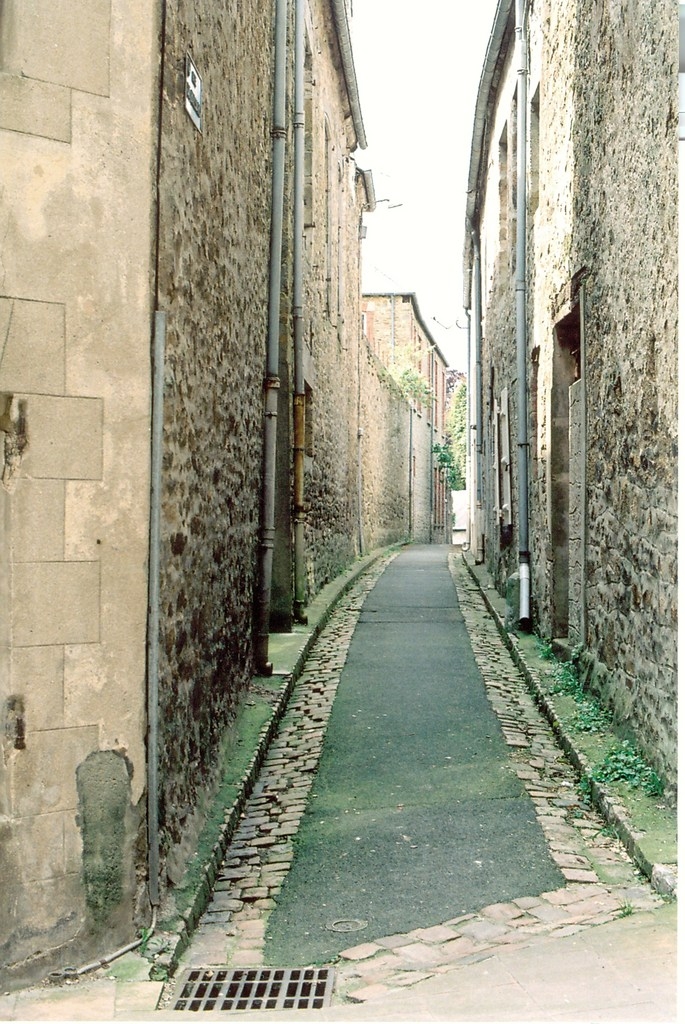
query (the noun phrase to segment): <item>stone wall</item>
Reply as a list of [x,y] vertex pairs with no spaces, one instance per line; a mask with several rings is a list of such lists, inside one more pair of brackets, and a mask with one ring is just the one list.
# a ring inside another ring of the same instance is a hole
[[392,543],[410,538],[410,422],[411,408],[397,386],[364,341],[360,347],[361,361],[360,416],[360,451],[362,463],[361,483],[363,499],[361,517],[365,552]]
[[[534,619],[541,632],[585,644],[583,661],[590,685],[596,685],[615,710],[618,723],[639,742],[671,784],[676,776],[676,460],[677,270],[676,89],[677,9],[669,0],[598,5],[586,0],[567,5],[536,1],[530,9],[528,200],[528,400],[530,451],[530,525]],[[483,259],[483,393],[486,559],[500,588],[516,565],[516,536],[507,536],[497,504],[496,431],[494,404],[506,386],[510,396],[509,437],[514,452],[517,431],[512,215],[515,211],[516,73],[511,59],[513,39],[507,35],[487,144],[487,170],[481,181],[480,218]],[[511,467],[514,528],[517,520],[517,472]]]
[[573,134],[577,186],[574,193],[575,236],[568,269],[586,268],[585,370],[588,399],[587,438],[587,644],[600,677],[622,720],[635,730],[660,771],[674,783],[677,759],[676,697],[677,693],[677,285],[677,105],[678,17],[675,3],[663,0],[648,4],[635,0],[601,8],[585,0],[578,4],[579,23],[588,25],[576,54],[573,89],[578,121]]
[[145,785],[145,650],[149,505],[150,333],[149,263],[152,246],[151,206],[156,32],[153,4],[129,0],[68,0],[58,5],[32,0],[4,0],[0,17],[0,217],[3,245],[0,309],[0,522],[0,692],[2,752],[0,763],[0,874],[4,891],[0,909],[0,953],[2,988],[44,976],[51,969],[132,939],[137,879],[133,848],[142,822]]
[[[252,607],[258,525],[262,443],[262,391],[266,349],[270,206],[272,59],[271,3],[198,4],[183,0],[167,9],[161,139],[158,287],[157,306],[167,312],[162,526],[160,708],[161,846],[166,879],[173,884],[181,878],[214,783],[219,745],[252,675]],[[197,130],[184,108],[185,54],[190,54],[202,79],[202,132]]]
[[[446,542],[445,518],[450,516],[450,504],[445,491],[444,480],[437,466],[433,445],[445,443],[446,363],[421,318],[416,297],[413,293],[377,293],[364,295],[362,301],[364,332],[369,347],[385,371],[385,376],[393,383],[400,380],[405,370],[415,374],[421,387],[432,394],[432,400],[424,395],[412,395],[406,400],[412,409],[406,442],[407,450],[411,447],[411,478],[407,478],[408,536],[418,543]],[[379,452],[386,452],[386,446],[379,442]]]

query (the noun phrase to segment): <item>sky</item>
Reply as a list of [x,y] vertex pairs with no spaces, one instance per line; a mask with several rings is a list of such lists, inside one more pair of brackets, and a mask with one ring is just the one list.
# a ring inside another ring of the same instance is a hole
[[463,308],[462,259],[466,193],[476,96],[497,0],[420,0],[354,0],[351,27],[355,67],[368,147],[354,154],[359,167],[372,170],[377,201],[385,199],[373,214],[364,214],[368,232],[362,247],[362,287],[365,292],[416,292],[422,316],[450,367],[466,370],[466,319]]

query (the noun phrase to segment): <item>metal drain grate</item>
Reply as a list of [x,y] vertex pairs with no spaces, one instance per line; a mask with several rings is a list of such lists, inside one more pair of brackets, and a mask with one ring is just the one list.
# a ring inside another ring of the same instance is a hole
[[193,1011],[208,1011],[296,1009],[318,1009],[330,1005],[335,972],[330,968],[280,969],[270,968],[236,969],[195,968],[185,972],[176,992],[174,1010]]

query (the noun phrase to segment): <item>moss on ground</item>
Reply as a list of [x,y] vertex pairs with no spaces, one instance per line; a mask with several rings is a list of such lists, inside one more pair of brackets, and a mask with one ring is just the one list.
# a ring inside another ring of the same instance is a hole
[[[261,733],[274,714],[273,699],[269,699],[268,691],[272,690],[274,695],[283,682],[275,676],[273,680],[260,680],[260,694],[249,693],[246,701],[241,705],[236,718],[227,731],[222,744],[220,760],[220,781],[211,803],[193,855],[189,862],[182,882],[174,891],[177,916],[182,915],[193,902],[201,884],[206,866],[210,863],[212,851],[220,836],[226,814],[242,791],[244,777],[252,763],[259,745]],[[174,922],[168,919],[159,922],[158,927],[161,931],[173,928]]]

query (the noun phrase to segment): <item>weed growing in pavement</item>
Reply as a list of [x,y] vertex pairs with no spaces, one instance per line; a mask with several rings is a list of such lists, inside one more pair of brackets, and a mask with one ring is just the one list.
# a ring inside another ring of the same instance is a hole
[[627,739],[607,753],[605,757],[592,771],[592,778],[600,782],[623,782],[634,788],[640,788],[649,796],[661,796],[664,791],[664,783],[658,774],[644,759],[633,743]]
[[604,733],[610,728],[612,720],[611,714],[594,698],[590,696],[584,696],[577,701],[577,711],[571,722],[571,727],[579,732],[592,733]]
[[570,661],[555,661],[550,673],[553,681],[551,687],[552,693],[561,693],[575,696],[582,693],[582,686],[579,680],[575,666]]
[[[550,693],[571,697],[574,703],[574,711],[568,723],[570,729],[576,732],[604,736],[611,732],[612,715],[596,698],[584,690],[577,668],[580,651],[575,648],[569,661],[560,661],[553,654],[551,641],[536,635],[536,645],[540,656],[552,662],[548,675]],[[615,743],[601,761],[593,767],[589,777],[583,777],[579,784],[580,796],[591,801],[591,782],[620,782],[642,790],[647,796],[662,796],[664,791],[664,783],[658,774],[644,759],[630,739]]]
[[535,633],[535,644],[538,655],[545,660],[551,660],[554,658],[552,642],[538,633]]
[[626,901],[622,903],[618,912],[617,916],[620,918],[631,916],[634,912],[634,908],[632,904]]

